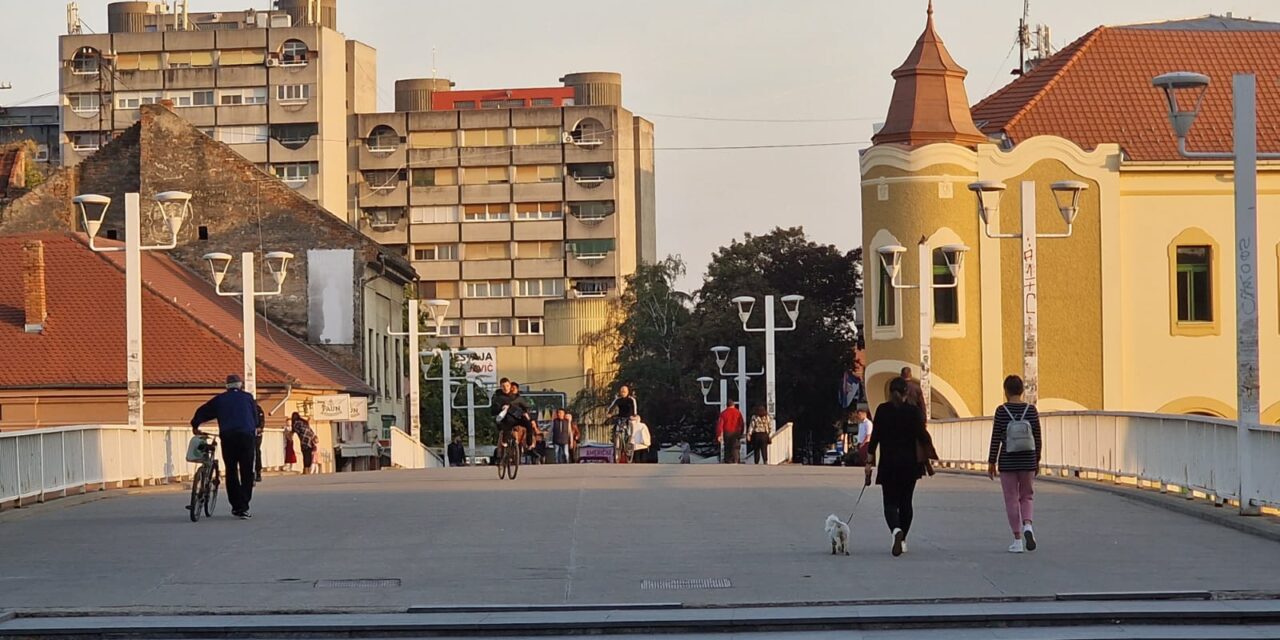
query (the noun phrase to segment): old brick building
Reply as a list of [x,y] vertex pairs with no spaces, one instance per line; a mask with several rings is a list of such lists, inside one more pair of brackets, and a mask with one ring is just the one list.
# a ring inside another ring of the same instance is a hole
[[[404,339],[388,335],[388,328],[403,330],[404,287],[415,280],[414,268],[399,254],[386,249],[219,142],[207,136],[163,105],[142,106],[140,121],[84,162],[56,173],[49,180],[0,211],[0,235],[45,231],[84,230],[72,200],[76,194],[97,193],[113,198],[101,236],[122,238],[124,193],[139,191],[143,202],[143,242],[161,237],[165,230],[151,199],[157,193],[174,189],[192,193],[193,216],[184,227],[172,257],[209,280],[213,279],[202,257],[207,252],[288,251],[296,254],[281,296],[261,298],[258,311],[296,337],[313,344],[378,391],[369,408],[371,424],[403,424]],[[239,290],[238,257],[224,285],[231,290]]]

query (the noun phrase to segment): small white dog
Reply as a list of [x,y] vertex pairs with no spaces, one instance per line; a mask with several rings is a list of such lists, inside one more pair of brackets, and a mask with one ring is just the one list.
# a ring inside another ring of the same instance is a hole
[[850,536],[850,529],[849,525],[839,519],[836,515],[832,514],[826,519],[825,530],[830,540],[833,555],[841,554],[846,555],[850,555],[848,549],[848,543]]

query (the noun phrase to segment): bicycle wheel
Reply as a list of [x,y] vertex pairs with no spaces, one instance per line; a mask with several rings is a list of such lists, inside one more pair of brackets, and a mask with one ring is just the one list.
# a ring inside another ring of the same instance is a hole
[[500,480],[505,479],[507,471],[507,445],[503,444],[500,449],[500,453],[496,461],[498,470],[498,476]]
[[191,493],[190,498],[190,503],[188,507],[190,520],[195,523],[199,520],[203,506],[202,503],[202,497],[204,489],[204,479],[206,467],[202,465],[193,476]]
[[212,461],[208,467],[209,475],[209,479],[203,502],[203,507],[204,515],[208,517],[212,517],[217,501],[220,484],[218,465],[217,461]]
[[510,447],[513,453],[510,457],[511,462],[511,466],[508,472],[509,479],[514,480],[517,475],[520,463],[520,459],[522,455],[522,448],[517,444]]

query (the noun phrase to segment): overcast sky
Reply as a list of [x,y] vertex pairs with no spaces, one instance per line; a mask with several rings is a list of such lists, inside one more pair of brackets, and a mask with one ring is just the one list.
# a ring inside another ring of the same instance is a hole
[[[605,70],[623,73],[625,105],[656,123],[659,254],[681,254],[691,269],[684,286],[695,289],[712,251],[744,232],[765,232],[777,225],[804,225],[811,238],[849,249],[861,243],[857,151],[867,145],[873,124],[883,119],[892,89],[890,71],[903,61],[924,25],[926,0],[660,0],[586,3],[555,0],[339,0],[340,30],[379,49],[380,108],[390,111],[396,78],[431,76],[431,47],[438,49],[438,74],[465,88],[553,86],[564,72]],[[54,102],[57,85],[56,37],[65,32],[65,4],[56,0],[0,0],[0,80],[14,87],[0,93],[0,104]],[[936,0],[937,29],[957,61],[969,70],[967,89],[972,103],[1008,82],[1017,56],[1012,47],[1023,0]],[[1054,46],[1059,48],[1100,24],[1124,24],[1225,13],[1280,21],[1280,2],[1266,0],[1032,0],[1031,20],[1051,26]],[[268,7],[266,0],[190,0],[192,12]],[[80,0],[81,17],[94,31],[105,31],[107,0]],[[705,147],[833,144],[840,146],[718,150]],[[811,122],[747,122],[731,120],[807,120]]]

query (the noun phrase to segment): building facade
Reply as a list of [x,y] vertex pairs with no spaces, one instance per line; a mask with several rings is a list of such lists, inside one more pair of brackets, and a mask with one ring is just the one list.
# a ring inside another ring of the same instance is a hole
[[[1150,79],[1165,72],[1185,70],[1209,74],[1212,83],[1188,146],[1196,150],[1230,150],[1231,75],[1249,69],[1259,74],[1259,120],[1280,121],[1280,89],[1268,80],[1280,74],[1280,25],[1218,17],[1145,25],[1099,27],[971,109],[960,83],[964,74],[937,37],[931,20],[907,63],[894,73],[898,85],[885,125],[861,159],[864,253],[875,262],[880,248],[926,242],[933,258],[934,283],[949,284],[952,278],[939,260],[944,245],[963,244],[970,248],[955,289],[933,289],[931,372],[933,414],[937,417],[990,415],[1003,400],[1002,379],[1023,370],[1023,262],[1020,241],[988,238],[968,184],[983,180],[1006,184],[990,233],[1019,233],[1023,206],[1033,205],[1039,233],[1062,234],[1068,230],[1050,185],[1065,180],[1085,183],[1070,238],[1041,239],[1037,251],[1039,350],[1039,403],[1041,410],[1108,410],[1236,417],[1234,212],[1231,162],[1181,159],[1165,110],[1164,97]],[[866,270],[868,387],[873,403],[883,400],[887,384],[903,366],[920,367],[918,291],[893,289],[889,269],[872,261]],[[1280,208],[1280,165],[1263,162],[1259,171],[1258,300],[1262,376],[1280,366],[1280,221],[1266,212]],[[1261,386],[1262,423],[1280,425],[1280,389]],[[903,255],[900,272],[910,285],[919,271],[916,250]],[[1280,138],[1270,126],[1259,126],[1260,148],[1280,151]]]
[[410,80],[397,83],[397,112],[357,115],[358,160],[356,176],[359,227],[374,240],[401,249],[418,271],[421,297],[453,301],[443,333],[458,344],[480,347],[545,345],[544,303],[549,300],[613,297],[640,262],[656,260],[653,141],[653,125],[621,106],[621,76],[609,72],[565,75],[562,87],[455,92],[447,80]]
[[0,145],[26,141],[31,141],[35,146],[34,152],[28,160],[43,165],[58,166],[61,158],[60,130],[59,126],[60,108],[50,105],[32,106],[0,107]]
[[347,144],[349,115],[361,107],[372,109],[376,88],[376,51],[336,32],[336,0],[283,0],[276,11],[170,12],[159,2],[116,2],[109,5],[107,33],[84,33],[76,16],[69,20],[69,33],[59,39],[63,165],[76,165],[138,120],[140,106],[168,101],[190,122],[345,221],[348,207]]

